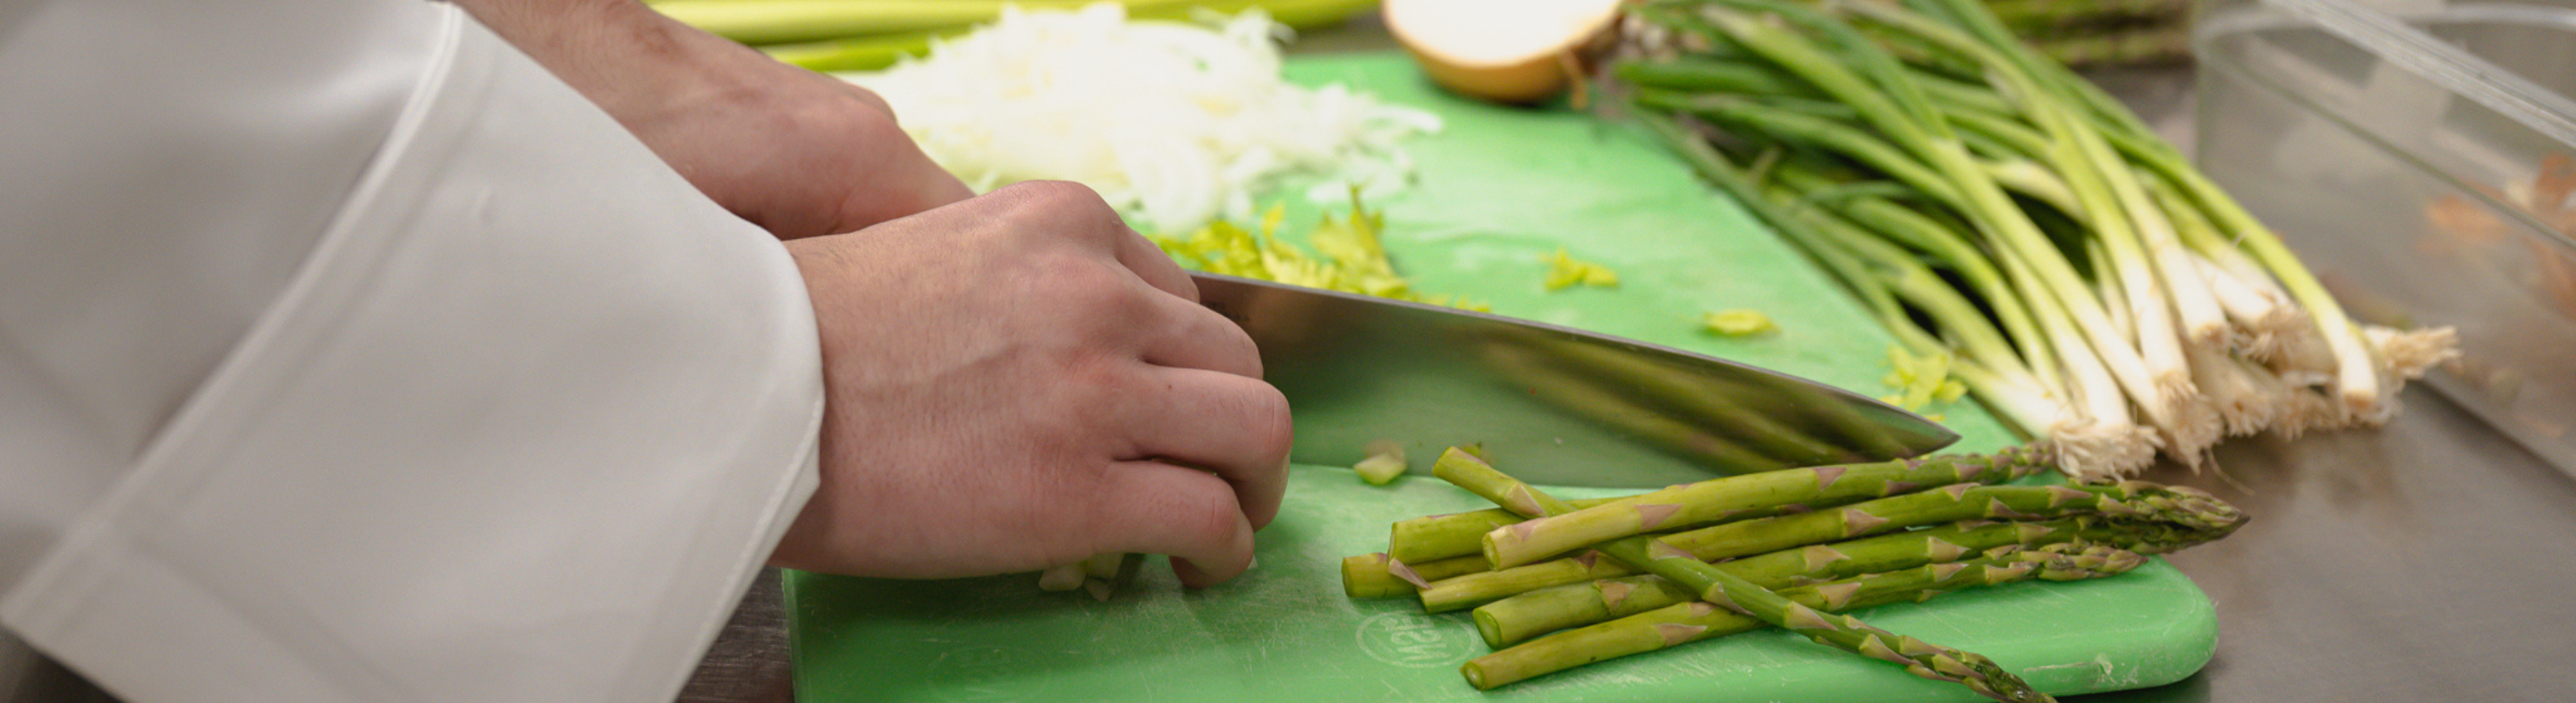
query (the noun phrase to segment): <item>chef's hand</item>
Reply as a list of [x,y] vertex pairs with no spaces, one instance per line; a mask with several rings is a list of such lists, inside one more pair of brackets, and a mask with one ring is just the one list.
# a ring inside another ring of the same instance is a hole
[[932,162],[898,126],[885,101],[863,88],[811,71],[780,63],[754,50],[674,21],[633,0],[457,0],[458,4],[602,108],[693,184],[724,207],[785,239],[851,231],[971,197],[967,186]]
[[1197,304],[1194,283],[1163,254],[1124,224],[1091,189],[1067,182],[1031,182],[850,234],[788,242],[806,280],[819,321],[826,382],[821,484],[772,557],[778,565],[848,574],[931,578],[1032,571],[1111,551],[1168,554],[1182,582],[1199,587],[1232,578],[1250,565],[1253,531],[1271,521],[1281,501],[1290,436],[1288,406],[1277,390],[1260,380],[1260,361],[1251,339],[1229,320]]

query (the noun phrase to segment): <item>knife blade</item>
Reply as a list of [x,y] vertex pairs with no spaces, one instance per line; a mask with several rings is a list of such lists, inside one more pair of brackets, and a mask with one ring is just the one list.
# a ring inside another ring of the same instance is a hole
[[1403,446],[1414,472],[1428,475],[1430,459],[1449,446],[1481,445],[1486,454],[1526,481],[1554,485],[1649,488],[1767,470],[1917,456],[1956,442],[1958,435],[1929,420],[1863,395],[1774,371],[1659,345],[1489,314],[1193,271],[1203,304],[1239,324],[1258,343],[1267,380],[1288,398],[1295,426],[1294,461],[1344,467],[1363,459],[1372,443]]

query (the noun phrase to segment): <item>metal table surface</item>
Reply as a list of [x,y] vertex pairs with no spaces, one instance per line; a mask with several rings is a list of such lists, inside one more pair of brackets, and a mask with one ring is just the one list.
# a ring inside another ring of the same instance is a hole
[[[2566,632],[2576,617],[2576,508],[2576,478],[2549,466],[2444,398],[2419,385],[2404,392],[2406,410],[2380,430],[2230,440],[2217,451],[2225,478],[2166,467],[2145,478],[2204,487],[2245,508],[2254,519],[2232,538],[2170,557],[2215,600],[2221,631],[2217,655],[2203,671],[2172,686],[2084,697],[2086,701],[2130,703],[2349,701],[2576,701],[2576,669],[2563,660],[2576,650]],[[770,571],[752,588],[678,699],[690,703],[746,703],[792,700],[777,574]],[[2189,79],[2187,71],[2161,70],[2095,76],[2180,141],[2188,141]],[[107,698],[59,667],[46,667],[20,683],[14,701],[87,701]],[[1317,35],[1301,51],[1385,47],[1382,31],[1366,23]]]

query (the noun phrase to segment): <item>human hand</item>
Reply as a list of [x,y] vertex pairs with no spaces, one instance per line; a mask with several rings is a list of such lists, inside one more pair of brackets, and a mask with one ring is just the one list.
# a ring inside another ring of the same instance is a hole
[[1196,304],[1195,284],[1168,258],[1129,228],[1089,188],[1062,182],[1032,182],[846,235],[789,242],[805,277],[820,325],[826,384],[821,485],[772,556],[781,565],[846,574],[930,578],[1032,571],[1108,552],[1168,553],[1182,582],[1196,588],[1231,578],[1250,565],[1253,531],[1274,518],[1283,492],[1291,428],[1285,398],[1260,379],[1260,360],[1249,336],[1225,318]]
[[930,160],[898,125],[887,103],[868,90],[812,71],[780,63],[755,50],[671,20],[632,0],[458,0],[469,12],[603,108],[699,190],[733,212],[785,239],[848,232],[964,199],[974,194],[963,183]]

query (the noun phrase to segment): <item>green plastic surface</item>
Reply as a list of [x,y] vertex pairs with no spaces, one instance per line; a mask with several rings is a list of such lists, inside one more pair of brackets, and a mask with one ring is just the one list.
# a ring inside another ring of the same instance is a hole
[[[1424,615],[1414,600],[1351,601],[1339,588],[1340,557],[1385,549],[1386,527],[1397,519],[1486,507],[1481,500],[1432,479],[1409,476],[1386,488],[1365,485],[1346,469],[1299,465],[1279,519],[1258,536],[1259,567],[1237,580],[1203,591],[1185,591],[1156,557],[1110,600],[1036,590],[1034,574],[929,582],[861,579],[789,572],[786,594],[798,698],[803,701],[1430,701],[1434,700],[1975,701],[1965,688],[1917,679],[1890,665],[1830,650],[1778,631],[1750,633],[1586,667],[1482,693],[1463,682],[1455,666],[1486,651],[1466,613]],[[1458,100],[1429,88],[1401,55],[1371,54],[1292,59],[1288,74],[1310,84],[1342,82],[1394,102],[1431,109],[1448,121],[1444,133],[1407,143],[1422,173],[1416,189],[1369,205],[1386,210],[1388,246],[1402,269],[1427,293],[1461,293],[1495,311],[1696,350],[1878,395],[1890,339],[1819,272],[1641,136],[1570,111],[1499,108]],[[2068,694],[2153,686],[2184,678],[2208,661],[2217,637],[2213,605],[2187,578],[2160,561],[2110,580],[1985,588],[1861,613],[1875,625],[1989,655],[2051,693]],[[1544,257],[1560,247],[1619,272],[1620,288],[1543,291]],[[2011,435],[1973,403],[1931,408],[1964,437],[1956,449],[1986,450],[2012,443]],[[1702,311],[1739,307],[1761,310],[1779,322],[1780,333],[1745,340],[1698,333]],[[1303,205],[1289,222],[1310,223],[1319,210]],[[1567,498],[1611,493],[1560,489]]]

